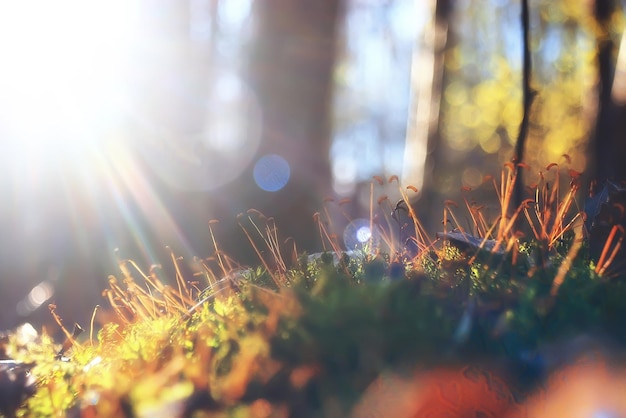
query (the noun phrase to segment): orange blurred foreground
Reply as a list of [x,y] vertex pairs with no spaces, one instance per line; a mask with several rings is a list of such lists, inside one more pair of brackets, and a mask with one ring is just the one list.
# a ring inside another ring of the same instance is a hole
[[581,418],[617,418],[626,416],[626,372],[617,368],[613,368],[603,359],[597,356],[586,356],[552,374],[544,388],[539,389],[522,404],[517,404],[509,388],[504,381],[492,373],[475,367],[466,367],[459,369],[442,369],[415,372],[412,376],[382,375],[368,389],[353,411],[352,418],[477,418],[552,418],[556,417]]
[[[521,417],[538,418],[558,417],[579,418],[618,418],[626,416],[626,374],[623,367],[616,367],[602,358],[590,355],[582,358],[576,362],[552,374],[547,383],[545,391],[540,391],[525,403],[526,414]],[[514,414],[510,418],[518,418]]]

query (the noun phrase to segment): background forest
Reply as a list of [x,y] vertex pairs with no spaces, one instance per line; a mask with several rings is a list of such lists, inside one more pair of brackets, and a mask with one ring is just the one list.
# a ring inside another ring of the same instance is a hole
[[[50,322],[46,305],[54,300],[66,321],[83,320],[99,302],[108,275],[117,271],[116,252],[145,266],[161,263],[168,255],[165,244],[187,259],[213,252],[209,220],[220,220],[213,228],[224,251],[244,264],[258,263],[237,223],[236,215],[253,208],[275,218],[283,238],[293,237],[301,251],[320,251],[319,237],[312,218],[326,197],[352,199],[341,208],[353,219],[368,216],[372,176],[399,176],[402,182],[420,190],[412,203],[431,234],[439,230],[444,200],[458,198],[462,186],[471,187],[487,205],[495,195],[480,192],[484,177],[495,174],[514,156],[524,109],[522,1],[494,0],[316,0],[210,0],[125,2],[120,0],[88,4],[70,0],[58,2],[13,2],[0,4],[0,49],[4,63],[0,71],[0,189],[4,198],[0,210],[0,330],[25,321]],[[626,179],[626,116],[626,54],[620,50],[624,27],[623,3],[616,0],[538,0],[529,2],[530,86],[534,92],[522,160],[531,167],[525,180],[531,184],[549,163],[563,163],[583,174],[587,185],[593,180]],[[383,190],[393,200],[397,191]],[[341,229],[348,221],[337,217]]]

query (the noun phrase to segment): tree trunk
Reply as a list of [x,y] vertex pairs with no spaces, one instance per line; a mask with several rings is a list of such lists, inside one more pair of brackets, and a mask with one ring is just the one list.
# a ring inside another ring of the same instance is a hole
[[414,58],[412,79],[413,88],[413,110],[409,118],[409,124],[407,132],[403,176],[403,182],[414,186],[421,190],[420,196],[419,219],[427,227],[438,221],[440,212],[438,202],[443,200],[438,195],[434,183],[435,171],[442,151],[441,146],[440,119],[441,93],[444,86],[445,56],[450,44],[449,34],[449,22],[453,9],[453,0],[432,0],[431,7],[433,17],[430,24],[424,30],[423,44],[420,49],[420,53]]
[[291,168],[291,178],[286,187],[273,195],[266,193],[259,196],[257,191],[250,191],[250,205],[270,216],[276,217],[279,230],[284,235],[292,236],[301,247],[312,249],[318,246],[318,240],[312,220],[313,213],[321,208],[323,198],[331,193],[331,175],[329,159],[331,97],[338,22],[343,13],[342,0],[262,0],[255,3],[253,13],[254,21],[246,77],[259,102],[262,116],[262,138],[257,157],[267,154],[277,154],[286,159]]
[[623,159],[626,151],[626,142],[623,119],[618,117],[626,112],[626,105],[617,106],[612,95],[612,91],[615,74],[616,62],[619,45],[612,27],[613,16],[620,11],[620,3],[616,0],[596,0],[594,6],[594,17],[597,23],[597,36],[596,40],[598,75],[598,111],[594,136],[591,145],[592,160],[590,166],[591,178],[600,183],[608,179],[626,180],[626,169],[623,163]]

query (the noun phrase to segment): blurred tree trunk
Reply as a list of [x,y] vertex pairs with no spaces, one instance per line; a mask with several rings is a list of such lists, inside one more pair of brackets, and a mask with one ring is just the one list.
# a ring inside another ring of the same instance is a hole
[[431,0],[432,19],[425,29],[420,53],[414,58],[412,80],[413,88],[413,110],[409,117],[404,166],[403,181],[421,189],[419,211],[419,217],[428,229],[441,218],[440,203],[443,199],[437,192],[436,175],[439,170],[438,165],[443,162],[445,152],[442,148],[440,126],[440,112],[442,91],[445,85],[445,56],[453,41],[450,35],[449,25],[453,10],[453,0]]
[[615,28],[614,17],[618,13],[622,13],[620,2],[616,0],[595,0],[593,12],[597,25],[596,41],[598,76],[598,110],[594,135],[591,144],[591,178],[601,182],[608,179],[626,180],[626,167],[622,161],[626,153],[626,128],[623,117],[626,113],[626,104],[617,105],[612,94],[615,76],[616,60],[623,28]]
[[[626,228],[626,218],[623,211],[624,193],[605,186],[605,180],[626,181],[626,166],[623,161],[626,156],[626,103],[622,100],[619,104],[615,99],[619,92],[614,89],[614,82],[618,81],[620,89],[623,80],[616,79],[617,60],[624,27],[616,27],[616,15],[622,12],[619,0],[596,0],[593,9],[596,26],[596,61],[598,74],[597,97],[598,109],[595,130],[591,142],[591,150],[590,177],[596,184],[593,191],[597,194],[605,190],[609,192],[608,201],[612,206],[586,214],[592,218],[589,244],[591,257],[597,262],[610,236],[610,232],[615,225]],[[614,248],[619,251],[614,255],[616,261],[610,265],[608,275],[623,271],[626,248],[617,244]]]
[[313,213],[321,208],[322,199],[331,193],[331,174],[329,161],[331,96],[333,87],[333,76],[339,19],[343,16],[343,5],[341,0],[262,0],[254,3],[253,16],[254,21],[249,48],[246,77],[258,99],[262,115],[262,139],[257,157],[267,154],[278,154],[287,160],[291,168],[291,178],[287,186],[273,195],[267,194],[258,196],[258,192],[250,191],[250,206],[276,218],[279,230],[284,235],[292,236],[303,249],[318,246],[318,240],[312,220]]

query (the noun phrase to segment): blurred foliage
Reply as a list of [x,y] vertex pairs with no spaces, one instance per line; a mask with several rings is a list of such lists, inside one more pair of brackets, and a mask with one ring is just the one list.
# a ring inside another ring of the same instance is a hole
[[[461,180],[465,186],[475,187],[484,175],[511,158],[522,115],[521,68],[521,33],[518,2],[490,2],[489,7],[484,7],[484,1],[458,2],[450,23],[449,46],[445,59],[445,83],[442,100],[441,128],[443,153],[438,154],[443,158],[441,172],[435,180],[449,192]],[[608,29],[599,27],[593,17],[592,3],[566,0],[546,1],[533,2],[531,9],[531,27],[532,87],[538,93],[534,100],[530,117],[530,130],[526,148],[525,162],[536,167],[544,167],[567,153],[571,158],[571,168],[583,172],[588,165],[587,147],[593,128],[597,106],[595,89],[597,85],[596,38],[609,37],[619,40],[624,24],[624,16],[616,11]],[[464,171],[445,169],[461,159],[469,162]]]

